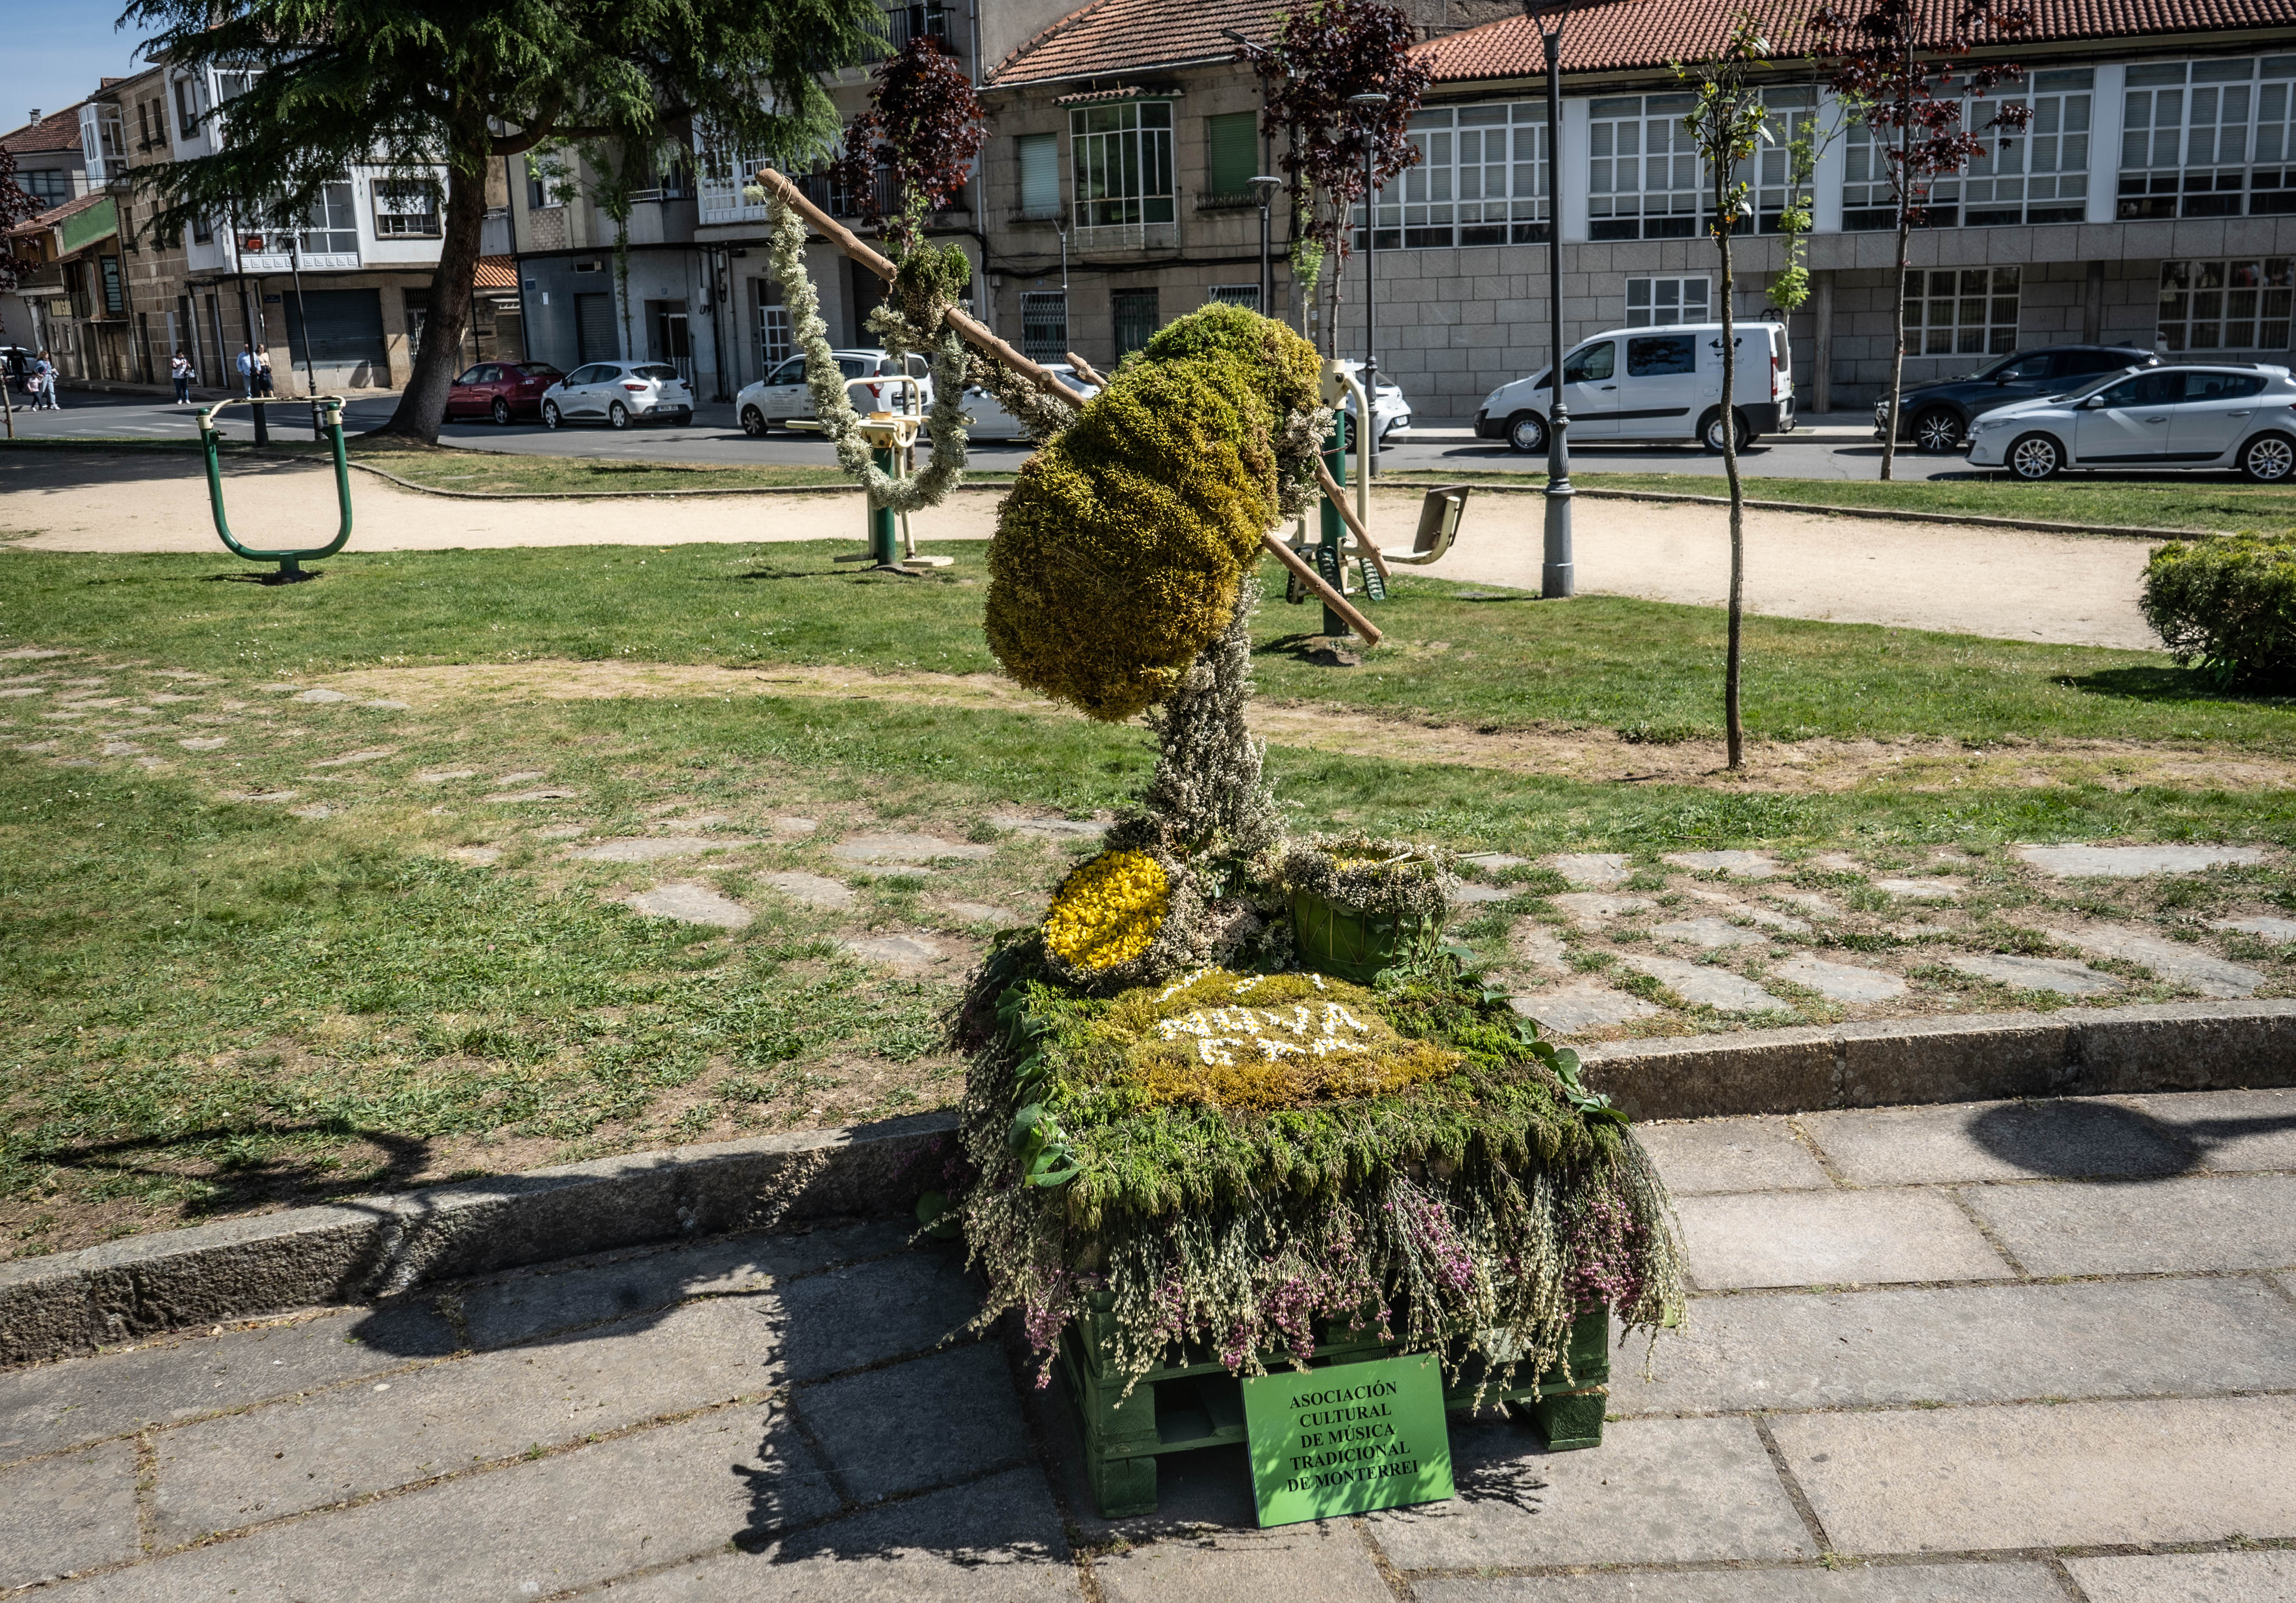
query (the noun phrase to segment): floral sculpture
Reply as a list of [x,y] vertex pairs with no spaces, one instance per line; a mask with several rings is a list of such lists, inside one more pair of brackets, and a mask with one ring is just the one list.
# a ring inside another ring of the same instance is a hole
[[[1161,748],[1152,781],[1094,856],[1066,876],[1040,925],[1001,940],[970,991],[955,1031],[972,1059],[961,1126],[971,1182],[950,1205],[991,1288],[983,1321],[1016,1309],[1046,1369],[1082,1328],[1106,1331],[1104,1356],[1136,1381],[1187,1352],[1252,1373],[1275,1359],[1305,1364],[1328,1329],[1365,1329],[1501,1386],[1517,1369],[1535,1379],[1562,1364],[1572,1326],[1592,1308],[1653,1328],[1679,1313],[1680,1273],[1664,1192],[1621,1116],[1578,1083],[1576,1057],[1542,1040],[1439,939],[1452,866],[1440,853],[1365,836],[1287,841],[1245,718],[1259,541],[1312,495],[1313,455],[1330,428],[1311,348],[1279,323],[1217,305],[1166,327],[1031,458],[1003,506],[992,550],[986,630],[1009,675],[1105,721],[1144,716]],[[1311,935],[1302,909],[1341,909],[1360,961],[1351,980]]]

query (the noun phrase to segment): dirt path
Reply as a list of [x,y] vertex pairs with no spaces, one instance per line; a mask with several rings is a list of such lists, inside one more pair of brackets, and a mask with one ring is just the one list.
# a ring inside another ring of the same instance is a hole
[[[1750,744],[1748,773],[1727,775],[1718,740],[1658,746],[1628,744],[1608,731],[1481,732],[1457,726],[1428,726],[1320,707],[1261,701],[1252,704],[1254,732],[1277,745],[1314,752],[1447,765],[1589,781],[1640,781],[1789,792],[1841,792],[1881,781],[1917,789],[2089,782],[2117,789],[2154,785],[2290,788],[2296,785],[2296,763],[2215,748],[2096,741],[1997,746],[1973,751],[1950,741],[1819,740]],[[994,675],[879,675],[833,667],[783,667],[758,670],[679,665],[541,661],[511,664],[366,670],[315,681],[336,689],[427,707],[465,696],[511,701],[662,697],[804,696],[1001,709],[1053,717],[1081,716]]]
[[[1748,513],[1748,608],[1756,614],[1947,631],[2010,639],[2144,649],[2159,644],[2136,611],[2137,584],[2149,548],[2141,541],[1764,511]],[[354,548],[369,551],[558,545],[859,539],[863,511],[857,494],[660,500],[477,502],[421,495],[365,474],[356,479]],[[80,552],[209,552],[217,550],[199,462],[190,455],[62,454],[0,460],[0,536],[27,549]],[[1728,577],[1726,514],[1718,507],[1581,499],[1575,511],[1578,589],[1705,606],[1722,604]],[[332,478],[321,464],[236,462],[228,464],[227,496],[234,529],[243,540],[293,539],[335,527]],[[1535,590],[1539,579],[1543,503],[1536,495],[1485,494],[1472,502],[1462,543],[1444,562],[1423,571],[1449,579]],[[914,521],[921,542],[985,540],[992,532],[997,496],[969,492]],[[1374,501],[1374,525],[1386,544],[1406,545],[1420,491],[1382,493]]]

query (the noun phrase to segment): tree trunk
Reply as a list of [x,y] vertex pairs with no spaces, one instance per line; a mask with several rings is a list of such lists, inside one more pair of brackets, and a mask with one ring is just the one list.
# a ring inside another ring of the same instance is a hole
[[1888,396],[1888,423],[1879,478],[1885,482],[1893,478],[1894,457],[1901,425],[1902,384],[1906,330],[1906,290],[1908,265],[1910,223],[1902,206],[1898,221],[1894,290],[1892,358]]
[[464,172],[460,163],[449,161],[442,253],[431,282],[421,346],[411,376],[391,420],[374,433],[435,444],[442,423],[448,388],[460,366],[463,337],[470,321],[476,265],[480,253],[485,202],[483,176]]
[[[1743,768],[1743,735],[1741,713],[1741,683],[1743,560],[1743,494],[1737,457],[1734,396],[1736,366],[1731,233],[1735,218],[1719,216],[1716,231],[1719,266],[1722,339],[1722,398],[1720,403],[1726,476],[1728,483],[1731,566],[1728,598],[1725,705],[1727,770],[1736,772]],[[1726,206],[1729,196],[1726,187],[1723,197]]]

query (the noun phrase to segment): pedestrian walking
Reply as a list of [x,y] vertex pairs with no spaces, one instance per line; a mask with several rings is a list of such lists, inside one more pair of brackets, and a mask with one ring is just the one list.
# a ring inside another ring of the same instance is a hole
[[243,342],[242,350],[236,357],[236,368],[241,377],[243,397],[251,398],[256,395],[255,384],[257,370],[252,344]]
[[34,409],[62,410],[56,391],[59,371],[46,350],[43,349],[35,362],[34,368],[35,381],[38,387]]
[[193,364],[185,353],[179,348],[173,355],[170,370],[175,389],[175,404],[179,406],[191,405],[190,389],[193,376]]
[[257,345],[255,355],[257,395],[270,398],[275,393],[272,364],[266,346]]

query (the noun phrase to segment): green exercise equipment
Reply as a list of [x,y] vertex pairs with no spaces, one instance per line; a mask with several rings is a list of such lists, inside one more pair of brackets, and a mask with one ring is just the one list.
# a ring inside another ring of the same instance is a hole
[[302,571],[300,563],[333,555],[344,547],[353,529],[353,514],[342,420],[343,398],[328,396],[310,398],[315,415],[324,411],[324,428],[331,445],[340,508],[340,526],[332,542],[322,547],[287,551],[262,551],[249,548],[234,536],[226,513],[220,464],[221,437],[215,416],[227,406],[264,405],[267,402],[246,397],[229,397],[203,409],[198,415],[213,521],[222,541],[234,554],[250,561],[278,563],[278,574],[271,583],[292,583],[314,577]]

